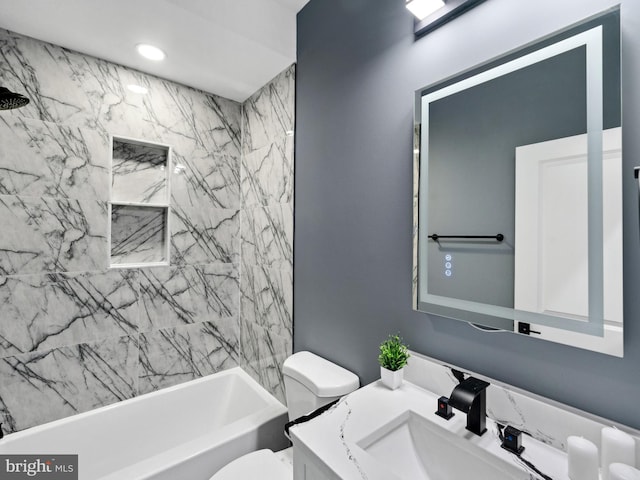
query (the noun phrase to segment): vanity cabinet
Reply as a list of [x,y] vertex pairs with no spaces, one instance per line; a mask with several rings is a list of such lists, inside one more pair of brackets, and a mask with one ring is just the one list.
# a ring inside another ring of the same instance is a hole
[[[294,448],[294,480],[340,480],[340,477],[333,475],[328,475],[321,470],[315,463],[320,461],[316,456],[306,454],[299,448],[294,445],[293,450]],[[324,467],[325,471],[329,467]]]

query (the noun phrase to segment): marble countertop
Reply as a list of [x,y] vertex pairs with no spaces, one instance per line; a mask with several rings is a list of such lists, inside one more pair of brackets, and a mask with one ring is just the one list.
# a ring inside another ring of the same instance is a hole
[[548,477],[557,480],[568,480],[566,453],[525,435],[522,443],[525,448],[521,458],[501,448],[498,425],[487,417],[487,432],[482,436],[477,436],[466,430],[466,415],[458,411],[454,417],[448,421],[434,414],[439,396],[405,380],[401,387],[396,390],[390,390],[379,381],[368,385],[345,397],[328,411],[311,421],[291,427],[290,433],[294,446],[306,455],[320,460],[322,469],[328,476],[345,480],[386,480],[400,478],[357,445],[384,425],[409,411],[426,418],[459,438],[461,445],[476,446],[508,463],[522,472],[522,479],[541,479],[545,478],[526,465],[527,461]]

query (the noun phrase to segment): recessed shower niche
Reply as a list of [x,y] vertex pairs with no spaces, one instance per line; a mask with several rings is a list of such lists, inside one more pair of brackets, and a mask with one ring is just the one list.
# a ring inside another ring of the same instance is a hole
[[169,264],[169,209],[170,189],[169,178],[171,150],[169,146],[113,136],[112,143],[110,222],[110,263],[112,267],[131,267]]

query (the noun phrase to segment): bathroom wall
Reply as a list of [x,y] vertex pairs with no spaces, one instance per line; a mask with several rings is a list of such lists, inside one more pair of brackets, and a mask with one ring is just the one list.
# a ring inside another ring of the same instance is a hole
[[640,325],[640,299],[634,292],[640,281],[640,237],[637,186],[631,171],[640,156],[640,139],[634,133],[640,125],[640,3],[628,0],[622,2],[623,139],[625,331],[625,356],[621,359],[509,333],[490,333],[477,330],[467,324],[411,311],[412,162],[413,92],[618,4],[615,0],[587,0],[520,2],[509,0],[488,0],[445,26],[417,40],[413,37],[413,19],[400,0],[312,0],[298,15],[298,45],[296,115],[294,342],[296,350],[310,349],[356,372],[365,384],[380,377],[377,362],[378,344],[390,333],[399,332],[415,351],[636,428],[640,427],[637,404],[640,393]]
[[291,354],[293,333],[292,309],[293,295],[293,162],[295,90],[295,67],[291,66],[243,103],[242,170],[241,189],[242,207],[240,224],[241,240],[241,256],[240,303],[242,330],[243,368],[284,403],[284,387],[281,369],[284,359]]
[[[274,206],[282,179],[281,170],[292,170],[292,154],[271,157],[271,168],[261,169],[255,151],[282,141],[282,116],[293,118],[293,68],[288,69],[244,105],[13,33],[0,31],[0,84],[27,95],[32,102],[22,109],[0,112],[0,344],[0,418],[5,432],[15,431],[162,388],[238,365],[246,366],[267,387],[282,398],[278,361],[291,347],[291,325],[276,339],[267,334],[262,319],[291,318],[261,310],[276,305],[285,310],[287,303],[269,302],[265,289],[275,293],[273,274],[259,277],[243,264],[258,268],[280,267],[266,237],[277,220],[291,223],[291,211]],[[108,215],[111,175],[110,134],[161,143],[172,146],[170,237],[170,267],[109,269]],[[148,87],[148,95],[133,94],[125,87],[130,83]],[[250,228],[256,229],[267,244],[255,244]],[[259,203],[275,210],[260,216]],[[243,143],[243,123],[250,133]]]

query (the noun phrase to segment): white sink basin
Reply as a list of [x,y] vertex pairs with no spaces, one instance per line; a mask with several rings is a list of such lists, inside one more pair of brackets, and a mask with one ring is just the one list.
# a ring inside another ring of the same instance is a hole
[[529,436],[523,439],[525,450],[521,458],[501,448],[495,421],[490,418],[486,420],[487,432],[481,437],[466,430],[466,416],[458,411],[448,422],[434,414],[439,396],[407,381],[399,388],[391,391],[376,381],[352,393],[333,408],[311,421],[297,425],[290,430],[294,448],[294,470],[296,479],[353,480],[457,480],[467,479],[488,480],[539,480],[546,477],[556,480],[568,480],[566,453]]
[[[399,478],[409,480],[436,480],[469,478],[499,480],[505,480],[529,478],[521,469],[448,431],[412,411],[407,411],[355,443],[386,469],[391,471]],[[487,432],[485,441],[491,441]]]

